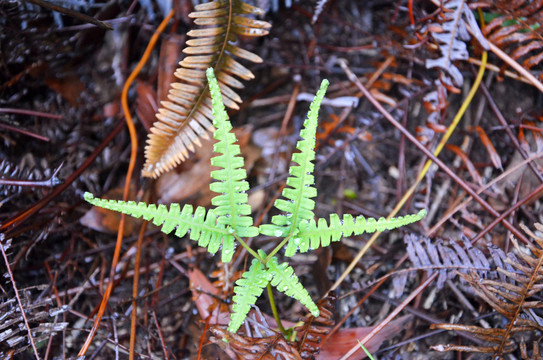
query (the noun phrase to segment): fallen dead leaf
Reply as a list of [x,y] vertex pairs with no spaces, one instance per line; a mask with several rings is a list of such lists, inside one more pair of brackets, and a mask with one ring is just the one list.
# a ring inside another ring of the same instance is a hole
[[[338,359],[344,355],[355,346],[358,346],[358,340],[361,340],[375,328],[373,327],[361,327],[357,328],[340,329],[330,337],[324,345],[316,359],[323,360]],[[379,349],[383,342],[390,339],[402,331],[407,323],[412,319],[412,315],[407,315],[398,318],[392,321],[380,332],[371,339],[365,346],[370,353],[374,353]],[[360,350],[350,356],[349,360],[358,360],[366,358],[366,355],[360,347]]]

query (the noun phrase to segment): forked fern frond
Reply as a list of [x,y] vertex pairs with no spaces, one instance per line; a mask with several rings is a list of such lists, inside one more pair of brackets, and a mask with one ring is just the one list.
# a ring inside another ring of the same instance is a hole
[[214,152],[220,154],[211,159],[211,165],[222,168],[211,172],[211,177],[218,181],[210,184],[210,189],[219,194],[212,199],[212,204],[216,207],[214,211],[218,218],[217,223],[229,226],[241,237],[253,237],[259,234],[259,229],[253,226],[253,221],[246,191],[250,188],[246,180],[247,175],[244,167],[244,159],[240,155],[241,151],[239,145],[235,144],[236,139],[222,101],[220,89],[212,69],[208,68],[207,73],[213,107],[213,123],[216,128],[214,138],[219,141],[214,145]]
[[175,235],[179,237],[184,237],[190,231],[190,239],[198,242],[199,246],[206,247],[210,253],[215,254],[222,245],[222,261],[227,262],[231,260],[234,250],[234,237],[224,226],[216,223],[217,218],[212,209],[206,213],[205,207],[197,207],[194,212],[191,204],[184,205],[181,211],[180,205],[175,203],[171,204],[169,209],[164,205],[147,204],[142,202],[138,203],[131,201],[126,202],[118,200],[111,200],[96,198],[91,193],[85,192],[84,199],[92,205],[126,214],[137,218],[141,217],[148,221],[152,221],[154,225],[162,227],[161,231],[167,234],[171,233],[175,229]]
[[316,189],[313,185],[314,181],[313,171],[314,167],[313,161],[315,157],[316,131],[318,123],[318,113],[327,88],[329,84],[328,80],[323,80],[321,84],[320,88],[310,106],[310,110],[304,123],[304,127],[301,131],[300,135],[302,139],[298,141],[296,148],[301,152],[292,154],[292,161],[298,165],[289,167],[289,176],[286,182],[286,186],[283,190],[282,194],[285,199],[277,199],[274,204],[276,208],[286,213],[286,215],[277,215],[272,218],[272,224],[262,225],[260,228],[261,233],[271,236],[291,236],[296,232],[301,221],[314,219],[314,215],[313,211],[315,204],[314,200],[310,199],[317,195]]
[[238,279],[234,288],[234,293],[231,320],[228,326],[228,331],[235,333],[241,325],[249,312],[251,305],[254,305],[262,293],[263,289],[268,285],[272,275],[265,269],[263,264],[258,259],[253,259],[252,264],[248,271],[242,274],[242,278]]
[[248,18],[243,15],[250,14],[262,15],[263,11],[240,0],[218,0],[195,6],[195,12],[190,14],[196,24],[205,27],[200,29],[192,30],[187,34],[194,38],[187,41],[188,47],[182,51],[188,55],[181,63],[174,75],[182,81],[172,84],[168,97],[169,101],[162,102],[154,125],[148,137],[145,153],[146,161],[143,171],[144,176],[156,178],[162,173],[170,170],[186,158],[189,151],[194,151],[194,144],[200,146],[200,138],[208,138],[208,131],[212,131],[212,107],[205,72],[207,68],[212,67],[220,84],[226,107],[237,109],[241,99],[233,89],[240,89],[244,86],[236,77],[247,80],[255,77],[250,71],[234,59],[235,57],[259,63],[263,60],[258,56],[235,45],[238,35],[247,36],[262,36],[267,34],[270,27],[269,23]]
[[314,317],[319,317],[319,310],[311,298],[308,292],[300,282],[292,267],[286,262],[279,264],[276,257],[271,257],[266,264],[268,271],[273,277],[271,280],[271,285],[275,287],[280,291],[293,298],[299,301],[309,310]]
[[357,216],[355,220],[351,214],[345,214],[341,220],[337,214],[330,214],[330,226],[324,218],[319,218],[317,222],[313,219],[306,222],[301,223],[299,227],[299,231],[294,237],[293,241],[287,245],[285,256],[293,256],[299,246],[300,253],[306,252],[310,249],[329,246],[331,241],[334,242],[339,241],[342,237],[354,235],[360,235],[364,233],[382,232],[382,231],[395,229],[418,221],[425,217],[427,210],[422,210],[418,213],[389,219],[381,218],[377,219],[373,218],[366,218],[363,216]]
[[[85,193],[85,200],[94,205],[151,221],[167,234],[176,229],[175,233],[179,238],[190,232],[190,239],[195,240],[213,254],[222,246],[222,262],[230,262],[233,256],[236,239],[254,258],[250,267],[235,284],[232,313],[228,331],[236,332],[244,321],[251,307],[269,283],[285,294],[300,301],[315,317],[319,316],[319,310],[295,274],[293,268],[286,263],[279,264],[274,255],[286,244],[286,256],[292,256],[299,246],[304,252],[311,248],[329,245],[331,241],[337,241],[340,237],[395,228],[420,220],[425,214],[424,210],[417,214],[388,220],[365,219],[362,215],[355,220],[348,214],[341,221],[337,215],[332,215],[329,226],[324,218],[315,222],[313,210],[316,203],[311,199],[318,194],[314,186],[313,163],[318,111],[329,82],[324,80],[312,104],[297,146],[300,152],[293,155],[293,162],[297,165],[290,167],[287,185],[283,192],[284,199],[277,200],[274,205],[286,214],[272,217],[272,224],[254,227],[246,192],[249,188],[242,158],[223,103],[224,91],[215,77],[213,69],[209,68],[206,73],[210,91],[213,123],[217,129],[213,135],[217,141],[213,150],[219,154],[211,159],[211,164],[220,168],[211,172],[211,177],[218,181],[210,184],[210,189],[218,194],[211,200],[216,209],[207,211],[202,206],[193,211],[192,205],[185,205],[181,211],[180,204],[172,204],[169,209],[161,205],[98,199],[89,193]],[[259,233],[286,238],[267,255],[260,249],[256,252],[241,237],[258,237]]]

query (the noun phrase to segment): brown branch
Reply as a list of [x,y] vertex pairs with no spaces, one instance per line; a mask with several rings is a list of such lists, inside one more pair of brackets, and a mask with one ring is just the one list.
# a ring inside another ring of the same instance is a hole
[[28,333],[28,339],[33,349],[36,359],[40,360],[39,354],[33,337],[31,328],[29,325],[26,315],[16,284],[7,255],[4,248],[4,234],[0,233],[0,248],[5,264],[7,270],[10,278],[21,313],[26,329]]
[[72,182],[76,180],[97,157],[121,130],[124,124],[124,120],[121,120],[108,136],[104,140],[94,151],[79,168],[74,171],[68,178],[65,183],[57,187],[48,195],[44,198],[0,225],[0,232],[5,231],[16,223],[18,225],[40,210],[70,186]]
[[[411,142],[418,148],[440,168],[448,175],[483,207],[495,217],[499,217],[500,215],[490,204],[483,199],[451,169],[422,144],[385,109],[366,88],[354,74],[347,67],[344,59],[338,59],[339,62],[346,71],[349,78],[372,104],[376,107],[379,112]],[[510,223],[505,218],[502,222],[518,239],[529,244],[529,240],[516,228]]]
[[29,2],[42,7],[47,8],[51,10],[56,11],[80,20],[84,22],[93,24],[105,30],[113,30],[112,26],[99,20],[85,14],[80,13],[70,9],[42,0],[23,0]]

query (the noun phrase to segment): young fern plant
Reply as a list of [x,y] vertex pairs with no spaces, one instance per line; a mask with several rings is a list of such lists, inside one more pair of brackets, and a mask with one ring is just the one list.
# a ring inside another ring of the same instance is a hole
[[[341,219],[337,214],[331,214],[329,223],[323,218],[315,220],[313,210],[316,204],[312,199],[317,195],[313,176],[315,152],[315,141],[319,109],[329,82],[324,80],[311,106],[297,145],[298,152],[294,154],[292,160],[296,165],[290,167],[286,186],[282,194],[285,199],[277,199],[273,205],[284,214],[274,216],[269,224],[254,227],[247,192],[249,188],[243,159],[224,106],[219,85],[211,68],[206,71],[212,97],[214,137],[217,141],[213,149],[218,155],[211,159],[211,164],[220,168],[210,173],[215,181],[210,185],[210,189],[218,194],[212,200],[213,209],[207,210],[201,206],[195,209],[190,205],[171,204],[169,210],[165,205],[160,205],[100,199],[87,192],[84,196],[85,200],[94,205],[151,221],[164,232],[168,234],[175,230],[175,236],[182,237],[186,235],[213,254],[222,249],[221,260],[226,263],[232,260],[236,242],[242,245],[254,258],[249,268],[235,284],[231,319],[228,328],[229,332],[236,332],[242,324],[250,310],[262,293],[264,288],[270,285],[301,302],[316,318],[320,312],[308,293],[300,282],[293,269],[287,262],[280,263],[275,254],[284,247],[286,257],[291,257],[298,251],[302,252],[330,245],[331,241],[339,241],[341,237],[394,229],[423,219],[426,213],[423,209],[417,214],[389,219],[367,219],[361,216],[355,218],[347,214]],[[259,249],[253,251],[242,238],[254,237],[261,234],[284,239],[268,254]]]

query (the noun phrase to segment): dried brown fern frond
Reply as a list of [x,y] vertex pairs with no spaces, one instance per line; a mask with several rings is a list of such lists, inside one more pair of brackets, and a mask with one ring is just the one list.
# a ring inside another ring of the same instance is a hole
[[[483,32],[491,42],[509,53],[512,58],[520,62],[522,66],[528,70],[532,69],[543,61],[543,0],[525,1],[516,0],[512,1],[501,0],[489,2],[493,10],[503,14],[490,21],[488,25],[484,27]],[[539,78],[543,80],[543,71],[538,71]]]
[[305,316],[303,320],[303,325],[296,328],[300,340],[297,345],[297,347],[303,359],[315,359],[317,354],[320,352],[320,344],[322,340],[330,331],[335,324],[333,317],[334,303],[336,299],[334,295],[330,295],[320,300],[316,304],[320,312],[319,317],[315,318],[310,313]]
[[[19,291],[20,301],[25,312],[27,323],[21,315],[21,311],[16,296],[11,293],[0,293],[0,359],[22,358],[24,352],[29,350],[31,346],[26,325],[28,324],[30,328],[34,343],[40,343],[45,342],[56,334],[64,332],[68,327],[69,323],[59,320],[63,318],[58,316],[68,311],[69,306],[65,305],[60,307],[55,307],[51,299],[46,299],[40,298],[39,293],[49,287],[46,285],[40,285],[26,288]],[[0,238],[3,242],[0,246],[3,246],[5,250],[10,246],[10,240],[4,240],[1,233]],[[16,355],[20,357],[12,357]]]
[[200,137],[209,138],[207,131],[213,130],[211,118],[212,114],[211,104],[205,72],[207,68],[212,67],[220,84],[224,103],[228,108],[239,109],[237,103],[241,103],[241,99],[234,89],[241,89],[243,85],[237,78],[248,80],[254,78],[253,73],[233,58],[235,57],[258,63],[263,61],[259,56],[236,45],[238,35],[245,36],[262,36],[268,34],[269,23],[249,18],[243,15],[251,14],[262,15],[263,11],[240,0],[218,0],[196,6],[195,11],[189,15],[200,28],[193,30],[187,34],[194,38],[187,41],[188,47],[182,51],[188,55],[179,63],[180,67],[176,70],[175,75],[182,82],[172,83],[168,97],[169,101],[162,102],[157,116],[158,120],[154,125],[148,138],[145,153],[146,161],[143,171],[144,176],[156,178],[162,173],[170,170],[186,158],[189,151],[194,151],[194,144],[200,145]]
[[[513,352],[518,346],[521,341],[525,341],[531,337],[533,341],[543,333],[543,320],[540,316],[540,310],[543,306],[537,295],[543,288],[543,236],[537,236],[523,226],[524,231],[533,238],[535,243],[530,245],[526,248],[520,247],[516,239],[511,238],[518,256],[509,253],[505,263],[512,267],[508,270],[500,267],[496,270],[506,279],[495,280],[483,279],[475,272],[461,275],[470,285],[478,296],[494,309],[498,313],[507,319],[507,325],[503,328],[484,328],[472,325],[446,324],[439,324],[432,326],[435,328],[468,332],[487,343],[483,346],[438,345],[432,348],[438,351],[466,351],[492,354],[494,358],[500,358],[505,354]],[[536,228],[543,233],[543,225],[536,223]],[[517,339],[519,334],[523,334],[523,340]]]
[[[447,245],[444,240],[439,239],[433,243],[429,238],[425,238],[412,234],[403,237],[406,245],[406,251],[413,266],[408,270],[425,270],[430,274],[434,272],[439,272],[436,285],[439,290],[443,288],[447,280],[451,280],[456,277],[458,273],[466,274],[472,271],[476,271],[481,276],[488,278],[496,278],[492,273],[492,267],[490,262],[482,251],[476,247],[472,246],[470,242],[467,238],[463,238],[459,241],[450,241]],[[502,250],[491,244],[487,244],[487,248],[493,260],[494,267],[504,267],[503,261],[507,258],[505,254]],[[395,292],[397,296],[402,296],[408,275],[415,276],[415,272],[400,274],[393,279]]]
[[441,68],[455,86],[461,86],[463,82],[463,77],[460,70],[452,63],[457,60],[467,60],[469,55],[466,43],[471,37],[467,30],[467,25],[472,29],[476,39],[482,47],[486,49],[488,45],[479,28],[474,16],[468,7],[465,0],[447,0],[442,2],[442,10],[439,14],[439,22],[431,23],[427,28],[429,33],[438,47],[441,53],[441,57],[434,59],[426,59],[426,68]]
[[212,325],[209,330],[213,335],[210,339],[210,341],[220,346],[232,359],[243,360],[303,360],[296,348],[295,344],[288,342],[282,334],[271,329],[264,316],[256,306],[255,309],[246,319],[244,328],[247,334],[242,335],[230,332],[222,325]]

